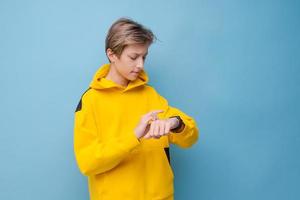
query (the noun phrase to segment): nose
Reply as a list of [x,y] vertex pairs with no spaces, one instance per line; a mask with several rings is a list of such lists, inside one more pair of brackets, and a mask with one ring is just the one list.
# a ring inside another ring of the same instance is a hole
[[138,67],[141,71],[144,67],[144,60],[143,59],[139,59],[138,63],[137,64],[137,69]]

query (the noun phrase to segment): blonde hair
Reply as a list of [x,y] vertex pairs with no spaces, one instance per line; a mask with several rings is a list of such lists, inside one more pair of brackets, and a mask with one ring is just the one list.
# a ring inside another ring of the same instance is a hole
[[120,18],[111,25],[107,34],[105,42],[105,53],[109,47],[115,55],[116,54],[119,59],[124,49],[127,45],[134,44],[147,44],[151,45],[157,38],[156,37],[151,30],[145,27],[141,24],[129,18],[121,17],[123,18]]

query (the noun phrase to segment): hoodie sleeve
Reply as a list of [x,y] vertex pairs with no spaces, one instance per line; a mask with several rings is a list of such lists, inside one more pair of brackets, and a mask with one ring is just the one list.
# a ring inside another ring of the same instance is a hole
[[177,145],[183,148],[187,148],[192,146],[198,140],[199,134],[199,130],[195,121],[192,117],[188,115],[179,109],[171,106],[169,105],[167,100],[164,97],[157,93],[157,94],[160,104],[165,111],[163,114],[163,118],[169,118],[174,116],[178,116],[182,119],[183,125],[184,126],[179,129],[180,132],[175,132],[171,130],[170,134],[168,135],[169,141],[169,142]]
[[94,111],[88,95],[83,95],[79,103],[75,112],[74,123],[74,151],[76,160],[79,168],[82,174],[89,176],[105,172],[117,166],[134,148],[140,144],[140,142],[132,131],[132,137],[117,138],[107,141],[103,141],[99,136],[97,125],[95,122]]

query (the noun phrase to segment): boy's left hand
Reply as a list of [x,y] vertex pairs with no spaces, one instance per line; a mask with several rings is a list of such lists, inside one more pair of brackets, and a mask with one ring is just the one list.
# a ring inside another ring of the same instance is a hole
[[174,118],[169,118],[165,119],[158,119],[154,120],[150,123],[150,127],[148,132],[147,132],[143,138],[147,139],[152,138],[158,139],[162,136],[169,134],[170,130],[178,126],[179,122],[178,119]]

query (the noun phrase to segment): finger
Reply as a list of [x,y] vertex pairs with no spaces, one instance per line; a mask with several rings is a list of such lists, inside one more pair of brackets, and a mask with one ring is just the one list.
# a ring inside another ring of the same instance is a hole
[[166,123],[164,132],[165,130],[164,134],[165,132],[165,135],[169,133],[170,132],[170,128],[171,124],[169,122],[167,123]]
[[154,110],[149,113],[153,114],[157,114],[165,111],[163,110]]
[[153,134],[155,137],[159,136],[159,134],[160,122],[158,119],[156,122],[155,120],[155,125],[153,130]]
[[144,132],[147,134],[150,129],[150,125],[149,123],[146,127]]
[[143,138],[148,139],[151,137],[149,136],[151,135],[147,134],[146,135],[145,134]]
[[149,116],[156,115],[158,113],[163,112],[163,110],[153,110],[145,114],[145,116]]
[[165,127],[165,123],[166,124],[164,120],[162,120],[160,124],[159,135],[162,136],[164,135],[165,129],[164,131]]
[[164,112],[164,110],[154,110],[156,111],[152,111],[150,115],[155,117],[157,120],[157,115],[160,113]]
[[153,121],[150,125],[150,129],[148,133],[151,138],[153,135],[154,128],[155,124],[155,121]]
[[147,123],[149,124],[158,119],[157,118],[157,117],[153,115],[149,115],[151,116],[147,116],[146,119]]
[[153,120],[158,120],[158,119],[157,115],[153,115],[151,116]]
[[162,136],[154,136],[155,139],[158,139]]
[[151,115],[147,120],[147,123],[150,124],[155,120]]
[[153,138],[158,139],[162,136],[159,135],[159,120],[156,120],[151,123],[149,132],[146,134],[149,135],[145,137],[147,138]]

